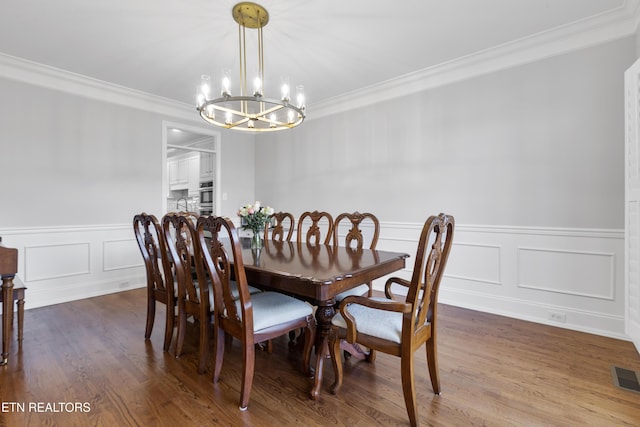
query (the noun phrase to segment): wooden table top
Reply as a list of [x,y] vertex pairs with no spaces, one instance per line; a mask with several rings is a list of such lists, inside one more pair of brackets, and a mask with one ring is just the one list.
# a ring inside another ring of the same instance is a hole
[[251,249],[249,239],[241,238],[243,250],[242,254],[245,270],[250,282],[259,284],[319,301],[328,300],[344,290],[383,276],[403,268],[408,254],[367,249],[357,250],[345,247],[328,245],[313,246],[305,243],[265,241],[262,249]]

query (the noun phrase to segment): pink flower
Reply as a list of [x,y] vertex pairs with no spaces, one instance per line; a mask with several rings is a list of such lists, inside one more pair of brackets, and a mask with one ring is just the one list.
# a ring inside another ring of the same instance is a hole
[[252,208],[251,207],[248,211],[249,214],[253,214],[254,213],[254,209]]

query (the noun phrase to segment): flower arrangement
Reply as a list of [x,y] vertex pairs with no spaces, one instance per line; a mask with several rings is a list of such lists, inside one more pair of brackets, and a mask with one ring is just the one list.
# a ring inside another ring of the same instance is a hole
[[261,231],[264,229],[269,216],[274,213],[274,209],[268,206],[262,207],[260,201],[256,201],[253,205],[249,204],[242,207],[238,210],[238,216],[240,216],[242,220],[242,229],[251,229],[255,236],[259,236]]

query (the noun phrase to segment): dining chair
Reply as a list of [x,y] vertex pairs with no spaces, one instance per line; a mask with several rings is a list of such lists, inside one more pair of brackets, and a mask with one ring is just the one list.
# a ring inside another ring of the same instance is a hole
[[[378,351],[400,357],[401,361],[401,376],[404,398],[411,425],[416,427],[418,418],[416,402],[416,391],[414,379],[414,352],[426,343],[427,364],[434,393],[440,395],[440,386],[437,357],[436,337],[437,327],[437,299],[440,284],[452,244],[454,228],[454,218],[449,215],[430,216],[424,225],[419,239],[414,268],[410,281],[396,277],[388,279],[385,285],[386,298],[371,298],[360,296],[347,296],[341,304],[339,311],[332,319],[329,347],[335,372],[335,381],[331,388],[332,393],[336,395],[342,384],[343,374],[342,361],[340,355],[340,339],[346,339],[350,344],[358,343]],[[399,285],[407,289],[406,296],[402,302],[392,294],[392,285]]]
[[[241,243],[234,225],[228,218],[211,216],[199,218],[197,225],[196,264],[197,268],[204,267],[213,284],[215,308],[214,335],[214,384],[219,381],[224,357],[225,337],[229,334],[242,342],[243,368],[239,410],[246,411],[252,387],[255,365],[255,344],[267,341],[303,327],[305,331],[305,342],[302,359],[304,375],[310,376],[309,360],[315,335],[315,322],[312,306],[295,298],[276,292],[250,293],[243,263]],[[235,298],[231,277],[235,277],[239,298]]]
[[186,332],[187,317],[192,316],[199,324],[198,373],[203,374],[205,371],[213,319],[213,296],[206,281],[199,283],[197,272],[197,261],[195,257],[193,241],[195,233],[194,216],[182,213],[172,212],[165,215],[162,220],[162,227],[169,252],[174,268],[178,291],[177,296],[178,318],[177,338],[175,354],[177,358],[181,356]]
[[[369,249],[374,250],[376,247],[380,231],[380,226],[379,221],[376,216],[370,213],[361,213],[357,212],[351,213],[343,213],[337,216],[334,223],[333,238],[334,247],[339,246],[340,240],[340,235],[348,228],[344,236],[344,246],[349,249],[360,250],[365,246],[367,240]],[[360,285],[336,295],[335,299],[338,304],[346,297],[352,295],[362,295],[367,294],[370,298],[373,294],[372,281],[365,284]],[[367,233],[363,233],[362,229],[363,223],[370,231]]]
[[278,212],[273,214],[268,217],[269,220],[275,219],[275,224],[271,227],[265,227],[264,239],[267,243],[271,240],[280,242],[285,241],[290,242],[293,234],[295,222],[294,216],[290,213],[286,212]]
[[177,293],[168,259],[167,246],[159,223],[155,216],[144,212],[134,216],[133,223],[134,233],[144,261],[147,281],[147,314],[145,332],[145,340],[149,339],[153,329],[157,302],[165,304],[166,308],[165,330],[163,350],[168,352],[172,340],[176,311]]
[[[311,212],[307,211],[302,214],[299,219],[297,229],[297,242],[300,243],[304,242],[310,245],[329,244],[332,238],[333,230],[333,218],[329,213],[316,211]],[[307,223],[309,223],[308,227],[304,233]]]

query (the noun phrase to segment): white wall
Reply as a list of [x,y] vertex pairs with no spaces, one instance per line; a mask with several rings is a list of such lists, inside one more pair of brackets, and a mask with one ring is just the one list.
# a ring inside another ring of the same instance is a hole
[[[19,60],[0,56],[0,192],[3,202],[0,212],[0,233],[4,245],[19,249],[19,274],[28,288],[25,306],[29,308],[97,295],[145,285],[142,260],[133,235],[132,220],[135,214],[143,211],[161,216],[164,212],[162,122],[166,120],[191,126],[209,126],[199,119],[191,106],[174,105],[150,96]],[[254,199],[254,137],[223,132],[221,139],[222,172],[221,189],[229,198],[222,202],[222,215],[235,216],[238,206]],[[149,112],[155,104],[159,113]]]
[[334,213],[357,210],[374,212],[384,224],[380,247],[413,253],[419,227],[428,215],[443,211],[455,215],[459,230],[440,301],[549,323],[550,312],[565,314],[567,327],[623,337],[623,245],[624,155],[623,73],[635,56],[634,36],[540,60],[316,120],[311,109],[307,123],[291,132],[258,137],[256,149],[256,195],[264,202],[295,214],[319,208]]

